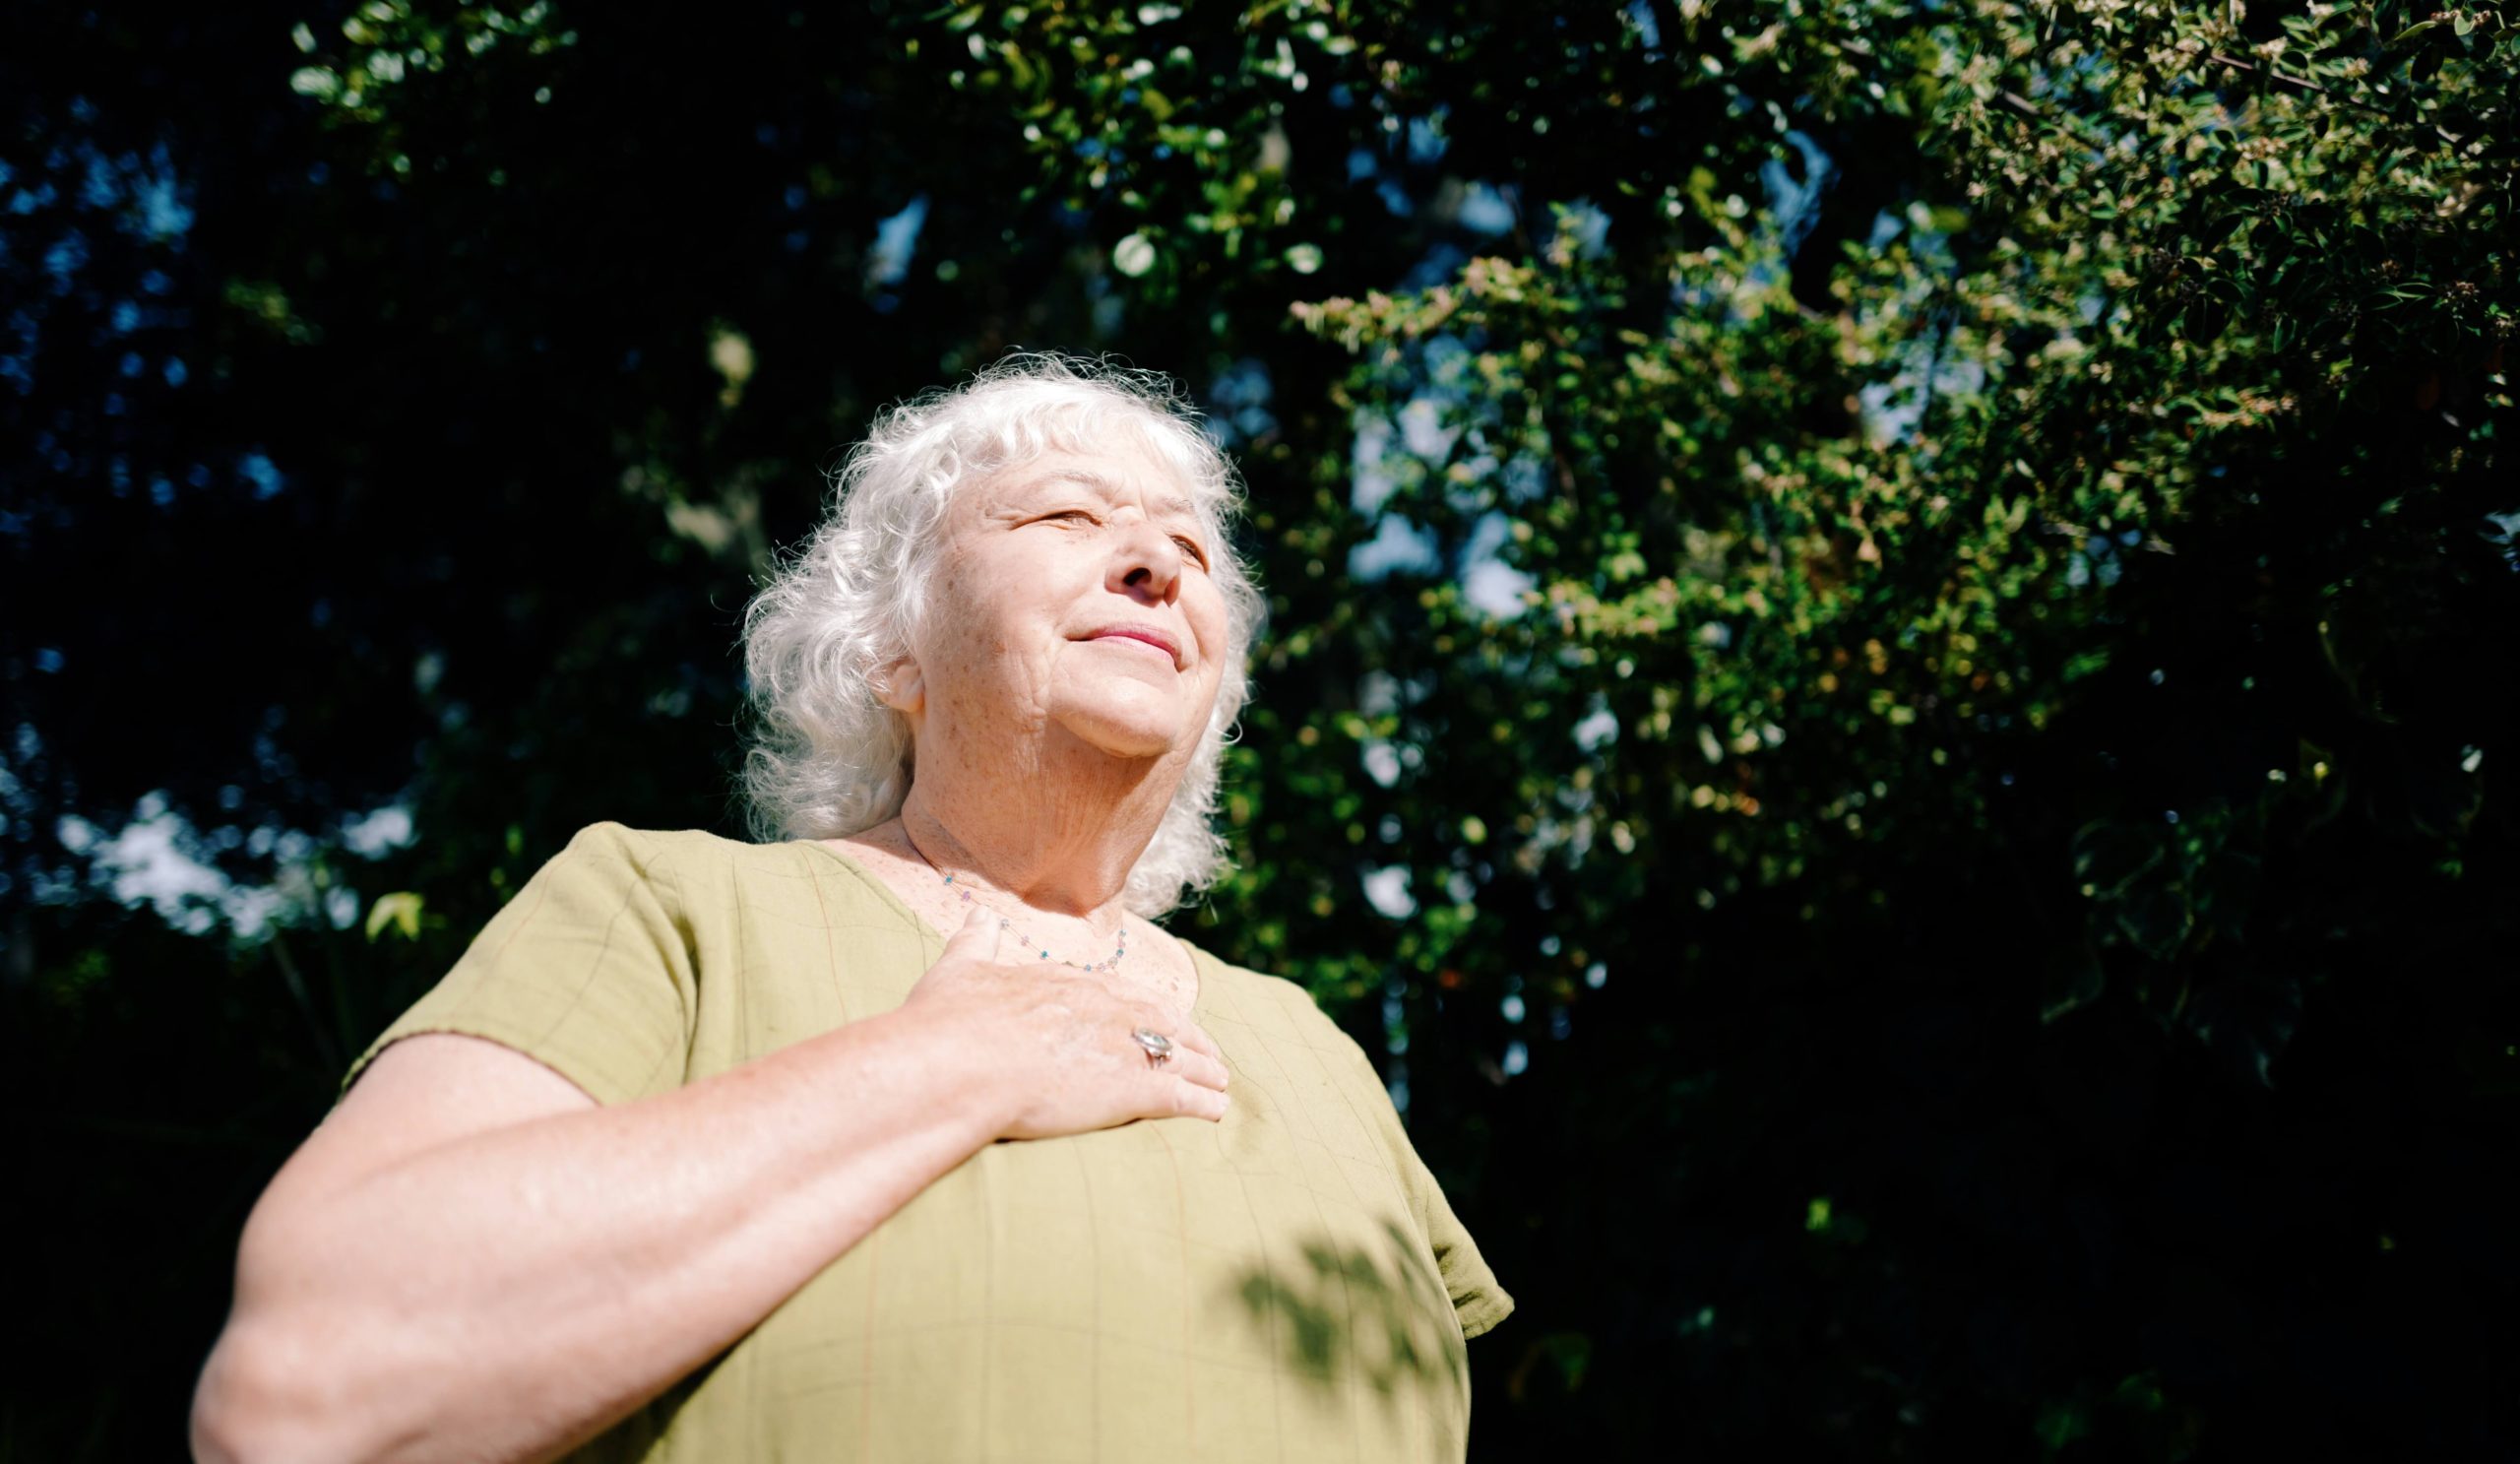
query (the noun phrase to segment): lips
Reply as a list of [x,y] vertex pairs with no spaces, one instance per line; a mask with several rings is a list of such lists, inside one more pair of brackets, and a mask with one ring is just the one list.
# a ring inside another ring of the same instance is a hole
[[1103,627],[1082,638],[1089,640],[1123,639],[1136,641],[1160,651],[1179,668],[1179,648],[1172,636],[1161,628],[1149,625],[1124,624]]

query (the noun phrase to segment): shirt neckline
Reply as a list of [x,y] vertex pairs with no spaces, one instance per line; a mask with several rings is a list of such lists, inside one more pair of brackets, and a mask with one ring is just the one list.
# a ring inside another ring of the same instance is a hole
[[[807,846],[836,860],[867,886],[916,930],[941,946],[948,938],[923,917],[912,909],[889,884],[850,855],[820,840],[790,840],[787,843]],[[1185,937],[1166,929],[1165,933],[1180,944],[1189,955],[1193,966],[1194,989],[1191,1010],[1194,1019],[1205,1011],[1211,974],[1223,963]]]

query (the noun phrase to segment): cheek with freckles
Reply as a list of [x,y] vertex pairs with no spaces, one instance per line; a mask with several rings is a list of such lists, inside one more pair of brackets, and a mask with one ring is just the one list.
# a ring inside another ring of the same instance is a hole
[[1048,662],[1022,590],[1030,581],[1013,567],[987,563],[984,556],[950,552],[930,581],[930,607],[922,627],[918,657],[932,709],[941,698],[963,720],[984,722],[1003,716],[1022,719],[1038,711]]

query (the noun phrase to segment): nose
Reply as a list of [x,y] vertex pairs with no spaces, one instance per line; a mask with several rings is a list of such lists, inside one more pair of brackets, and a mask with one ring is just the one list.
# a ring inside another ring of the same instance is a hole
[[1125,523],[1113,546],[1113,555],[1106,579],[1107,588],[1145,604],[1170,605],[1177,600],[1183,568],[1183,551],[1163,528],[1142,519]]

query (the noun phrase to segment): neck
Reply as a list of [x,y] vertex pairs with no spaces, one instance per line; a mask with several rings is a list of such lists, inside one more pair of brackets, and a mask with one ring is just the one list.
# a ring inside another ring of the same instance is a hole
[[979,748],[947,737],[922,740],[914,781],[899,817],[904,831],[919,855],[948,874],[971,876],[1039,912],[1085,921],[1100,930],[1116,927],[1125,914],[1120,901],[1129,875],[1167,808],[1179,770],[1174,757],[1122,760],[1053,729],[1033,746]]

